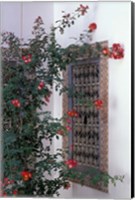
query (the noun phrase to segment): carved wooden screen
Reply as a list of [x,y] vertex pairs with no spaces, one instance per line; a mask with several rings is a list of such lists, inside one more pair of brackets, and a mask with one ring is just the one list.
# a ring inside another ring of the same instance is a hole
[[79,61],[69,67],[69,77],[70,77],[69,81],[70,87],[72,87],[76,95],[73,98],[69,99],[69,109],[70,109],[74,108],[76,112],[80,115],[76,118],[72,118],[72,130],[70,144],[74,146],[74,149],[72,157],[73,159],[77,160],[78,165],[82,168],[86,168],[90,166],[93,167],[99,168],[100,160],[100,153],[99,148],[100,142],[99,144],[100,136],[100,124],[99,113],[100,111],[90,105],[89,103],[95,101],[93,100],[99,99],[100,87],[99,83],[100,79],[99,60],[99,59],[90,60],[86,59],[88,60]]
[[[71,158],[77,161],[78,165],[77,164],[76,170],[83,173],[89,170],[96,169],[97,171],[108,172],[108,70],[107,59],[101,56],[96,58],[84,57],[77,59],[76,62],[68,66],[68,70],[64,73],[65,82],[74,92],[74,97],[63,97],[63,106],[64,112],[68,110],[74,109],[78,112],[78,117],[72,118],[72,130],[69,134],[67,138],[64,139],[64,148],[68,142],[69,153],[68,158]],[[91,184],[89,180],[92,177],[87,177],[84,183],[85,185],[97,188],[98,189],[107,192],[108,188],[101,183],[95,186]],[[91,103],[98,99],[101,99],[103,102],[103,106],[101,110],[96,109],[96,107],[92,106]],[[79,183],[79,180],[71,180],[74,181]],[[105,46],[105,42],[100,44]]]

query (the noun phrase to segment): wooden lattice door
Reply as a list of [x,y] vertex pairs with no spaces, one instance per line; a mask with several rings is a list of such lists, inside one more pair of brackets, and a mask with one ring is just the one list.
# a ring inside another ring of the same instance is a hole
[[[68,137],[64,139],[64,146],[68,141],[69,153],[68,158],[76,160],[78,164],[76,168],[79,172],[86,173],[90,170],[96,169],[97,171],[108,172],[108,70],[107,59],[101,56],[96,58],[87,57],[77,58],[75,62],[69,65],[66,73],[64,74],[65,82],[74,92],[74,96],[68,97],[64,96],[64,104],[63,105],[64,111],[75,109],[79,116],[72,118],[72,131],[70,131]],[[107,187],[105,187],[101,184],[94,186],[90,183],[88,176],[84,184],[88,186],[95,187],[106,192],[107,192]],[[103,101],[103,105],[102,109],[96,109],[91,103],[98,99],[100,99]],[[72,180],[76,182],[79,182],[79,180]],[[69,106],[65,107],[66,102]],[[101,43],[102,46],[107,43]]]
[[74,65],[70,65],[69,69],[70,73],[70,86],[72,86],[76,95],[71,99],[69,99],[69,109],[70,109],[74,108],[77,112],[80,115],[76,118],[73,118],[72,123],[72,134],[69,136],[71,137],[70,144],[74,146],[74,151],[70,153],[72,153],[71,157],[76,160],[77,160],[78,164],[82,169],[85,168],[90,167],[88,166],[99,168],[100,162],[100,153],[99,149],[100,141],[99,143],[100,137],[100,111],[90,105],[90,102],[92,102],[97,99],[99,99],[100,93],[100,87],[99,83],[100,79],[99,60],[99,59],[90,60],[86,59],[87,60],[79,61]]

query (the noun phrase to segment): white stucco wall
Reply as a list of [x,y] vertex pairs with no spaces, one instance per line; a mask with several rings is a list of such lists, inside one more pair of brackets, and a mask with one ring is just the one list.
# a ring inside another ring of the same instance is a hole
[[21,36],[26,39],[30,38],[31,36],[32,27],[35,20],[38,16],[41,16],[44,22],[47,33],[49,29],[51,24],[52,24],[54,19],[53,12],[53,2],[9,2],[2,2],[0,3],[1,7],[1,30],[5,31],[9,31],[14,32],[17,36],[21,37]]
[[1,27],[1,31],[8,31],[15,32],[17,36],[20,36],[21,28],[20,11],[20,3],[15,2],[13,3],[7,3],[1,2],[0,5],[0,11]]
[[[61,190],[61,197],[66,198],[130,198],[130,159],[131,155],[130,148],[131,130],[130,123],[131,125],[130,111],[131,107],[130,102],[131,102],[130,95],[131,87],[130,83],[131,77],[130,78],[131,70],[131,59],[130,28],[131,25],[130,20],[130,2],[82,2],[78,2],[27,2],[23,3],[23,4],[15,2],[5,2],[1,3],[1,30],[8,31],[12,31],[19,36],[22,36],[26,39],[31,36],[31,28],[36,17],[40,16],[43,18],[45,25],[48,31],[51,24],[58,19],[60,19],[62,14],[61,11],[64,10],[71,12],[79,6],[80,4],[89,5],[89,11],[86,16],[80,18],[71,29],[67,29],[64,35],[57,34],[57,39],[62,46],[66,46],[75,41],[69,38],[72,37],[77,37],[82,31],[88,27],[89,23],[96,22],[98,27],[93,37],[94,41],[108,40],[110,45],[115,42],[123,43],[125,48],[125,55],[124,59],[116,61],[114,60],[109,60],[109,156],[109,173],[112,175],[118,174],[125,175],[124,183],[118,183],[117,187],[109,186],[109,193],[106,194],[97,190],[86,187],[82,187],[77,184],[72,184],[72,187],[68,190]],[[61,116],[62,112],[62,98],[54,92],[48,107],[49,110],[52,110],[54,116]],[[60,141],[54,141],[54,149],[62,145],[62,137]]]

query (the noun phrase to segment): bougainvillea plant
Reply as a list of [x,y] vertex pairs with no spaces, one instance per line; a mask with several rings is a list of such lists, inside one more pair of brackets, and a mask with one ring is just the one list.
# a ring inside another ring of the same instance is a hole
[[[0,184],[2,191],[1,196],[37,196],[54,197],[59,194],[59,188],[69,189],[71,185],[68,179],[75,177],[83,179],[83,175],[73,170],[77,165],[77,161],[71,159],[64,161],[63,158],[63,149],[58,149],[53,154],[51,147],[53,144],[53,139],[62,137],[67,134],[72,129],[71,124],[72,117],[78,117],[78,114],[74,109],[65,114],[61,119],[53,118],[50,112],[43,110],[43,106],[49,103],[52,93],[51,92],[54,82],[56,86],[56,90],[63,84],[60,72],[66,69],[66,67],[74,58],[74,52],[71,47],[64,49],[57,42],[55,38],[56,31],[60,31],[63,35],[64,29],[73,25],[78,17],[83,16],[88,12],[88,6],[81,5],[72,14],[64,12],[61,20],[57,21],[55,26],[51,27],[50,33],[48,35],[44,28],[44,24],[40,16],[35,20],[32,32],[33,36],[27,43],[23,44],[21,39],[15,36],[15,34],[10,32],[6,32],[2,34],[2,56],[3,78],[3,163],[3,177]],[[115,44],[110,48],[104,47],[104,49],[98,48],[100,54],[116,59],[121,59],[124,55],[124,48],[119,44]],[[115,184],[117,180],[123,181],[123,176],[118,176],[112,177],[107,174],[100,174],[101,177],[105,177],[105,185],[110,180]],[[93,106],[100,110],[104,104],[103,99],[98,99],[94,102],[86,102]],[[94,22],[88,25],[87,33],[90,34],[97,29],[97,24]],[[67,91],[67,89],[62,88],[61,92]],[[97,177],[95,176],[93,180]]]

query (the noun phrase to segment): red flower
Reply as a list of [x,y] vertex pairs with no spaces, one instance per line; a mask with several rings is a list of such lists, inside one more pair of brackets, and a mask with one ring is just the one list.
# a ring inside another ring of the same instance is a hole
[[62,135],[64,134],[64,131],[63,130],[59,130],[58,129],[57,134]]
[[84,6],[81,4],[77,11],[78,11],[82,14],[80,15],[85,15],[83,14],[87,13],[87,9],[89,9],[89,7],[88,6]]
[[7,193],[5,191],[2,196],[5,197],[7,196]]
[[112,50],[110,54],[110,58],[118,59],[122,59],[124,56],[124,48],[120,45],[122,44],[116,43],[115,42],[112,46],[111,50],[112,48]]
[[78,117],[78,113],[74,110],[70,110],[72,111],[68,111],[67,114],[68,116],[73,117]]
[[64,163],[69,167],[67,168],[71,168],[69,169],[73,168],[77,166],[77,161],[72,159],[69,159],[69,160]]
[[14,180],[10,180],[10,184],[13,184],[14,182]]
[[74,117],[78,117],[78,113],[74,111]]
[[73,129],[69,126],[66,126],[67,131],[71,131]]
[[18,107],[18,109],[21,105],[19,100],[17,99],[13,99],[11,102],[13,106],[14,104],[14,107]]
[[4,182],[8,182],[10,180],[8,178],[4,178]]
[[23,171],[22,170],[21,175],[24,181],[28,181],[31,177],[32,179],[32,175],[31,172],[27,171]]
[[26,64],[30,63],[32,59],[32,55],[30,54],[29,54],[25,56],[22,56],[22,59],[25,63]]
[[108,48],[106,47],[105,46],[102,50],[103,55],[107,56],[107,54],[108,56],[110,52]]
[[91,25],[90,23],[88,27],[90,32],[92,32],[97,29],[97,24],[95,23],[91,23]]
[[94,104],[97,109],[101,109],[103,105],[103,101],[101,100],[98,100],[94,101]]
[[17,195],[18,191],[16,190],[14,190],[13,193],[15,195]]
[[68,110],[67,115],[71,117],[73,116],[73,113],[70,111],[69,112]]
[[71,186],[69,182],[66,182],[64,185],[64,189],[69,189]]
[[43,81],[41,81],[38,86],[38,90],[42,90],[43,89],[45,85]]
[[4,178],[4,182],[3,185],[9,185],[10,184],[10,180],[8,178]]
[[119,50],[120,47],[121,49],[121,45],[118,43],[114,43],[112,46],[113,51],[115,51]]
[[68,124],[71,124],[71,120],[67,118],[66,121]]

